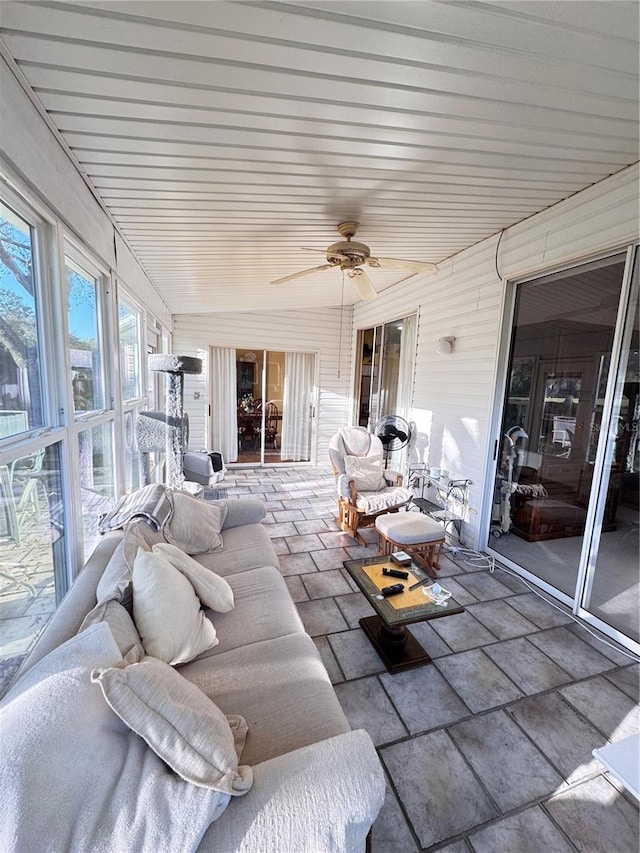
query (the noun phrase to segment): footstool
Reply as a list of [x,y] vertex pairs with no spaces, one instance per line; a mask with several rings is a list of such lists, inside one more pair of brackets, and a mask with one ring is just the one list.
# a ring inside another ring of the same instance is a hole
[[402,550],[409,554],[415,563],[433,577],[440,568],[439,559],[445,539],[445,530],[443,525],[422,513],[412,512],[402,512],[391,514],[384,514],[376,518],[375,525],[378,535],[378,546],[381,554],[388,555],[397,550]]

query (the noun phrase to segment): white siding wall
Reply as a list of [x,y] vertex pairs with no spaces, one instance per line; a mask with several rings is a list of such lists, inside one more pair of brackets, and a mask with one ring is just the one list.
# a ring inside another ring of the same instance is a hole
[[[349,421],[352,404],[349,365],[351,361],[351,309],[344,309],[342,335],[342,351],[339,359],[340,309],[316,309],[290,312],[231,313],[174,315],[174,352],[203,358],[203,375],[185,377],[185,407],[190,419],[190,448],[210,447],[208,410],[209,402],[208,357],[209,347],[214,346],[261,350],[315,352],[317,356],[318,382],[318,406],[317,439],[311,459],[323,465],[328,459],[328,441],[335,431]],[[194,392],[200,392],[200,399],[194,400]]]
[[[492,415],[505,287],[496,273],[497,234],[442,263],[437,276],[406,282],[355,308],[354,331],[412,313],[418,305],[419,321],[412,417],[418,430],[411,458],[450,470],[452,476],[472,478],[469,520],[464,533],[467,543],[479,545],[478,532],[486,477],[493,479],[492,449],[493,445]],[[498,268],[502,279],[514,279],[582,259],[599,252],[624,247],[638,238],[638,169],[636,165],[505,231],[499,246]],[[456,336],[455,351],[446,357],[434,353],[439,336]]]
[[9,169],[25,182],[47,207],[107,266],[116,273],[128,290],[166,326],[171,328],[171,316],[165,304],[125,242],[115,230],[109,218],[99,204],[72,162],[4,60],[0,56],[0,90],[2,94],[4,120],[0,120],[0,149]]

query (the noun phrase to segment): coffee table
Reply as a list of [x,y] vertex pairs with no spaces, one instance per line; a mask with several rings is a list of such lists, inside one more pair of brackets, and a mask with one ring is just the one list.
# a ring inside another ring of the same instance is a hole
[[[410,574],[407,580],[382,575],[382,568],[400,569],[387,555],[362,559],[345,561],[344,566],[374,609],[377,614],[359,619],[360,625],[381,658],[389,672],[393,673],[430,663],[431,658],[423,647],[405,627],[410,624],[463,612],[464,608],[451,598],[443,605],[438,605],[425,595],[424,588],[432,584],[433,580],[414,563],[403,569]],[[385,598],[380,595],[381,588],[400,582],[406,586],[403,593]],[[409,586],[419,580],[426,580],[425,585],[409,592]]]

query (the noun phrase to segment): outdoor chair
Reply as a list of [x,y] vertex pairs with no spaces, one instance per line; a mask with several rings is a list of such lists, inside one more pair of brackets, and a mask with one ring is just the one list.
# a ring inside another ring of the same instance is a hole
[[360,534],[361,529],[373,526],[377,517],[387,512],[395,512],[407,506],[412,497],[412,492],[402,486],[402,477],[401,473],[383,469],[383,447],[380,439],[362,427],[346,427],[340,429],[332,438],[329,445],[329,455],[337,486],[338,515],[336,521],[340,528],[361,544],[367,544]]

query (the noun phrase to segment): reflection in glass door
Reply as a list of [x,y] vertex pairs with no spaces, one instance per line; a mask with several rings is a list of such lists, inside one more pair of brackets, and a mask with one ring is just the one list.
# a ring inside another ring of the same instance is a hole
[[[632,442],[637,394],[631,385],[637,377],[637,313],[629,312],[636,326],[626,331],[628,351],[623,359],[625,374],[617,381],[615,405],[605,406],[616,378],[610,372],[619,351],[619,306],[628,296],[625,255],[621,255],[520,284],[517,289],[505,401],[496,456],[496,474],[488,545],[509,565],[523,571],[577,610],[580,587],[585,584],[583,607],[637,641],[638,603],[637,443]],[[605,463],[604,448],[609,432],[617,434]],[[588,562],[599,569],[590,583],[585,581]]]
[[631,300],[624,331],[619,369],[611,396],[610,417],[607,411],[607,399],[603,389],[596,406],[597,426],[600,433],[603,417],[611,425],[599,451],[603,456],[604,467],[598,505],[594,513],[595,523],[588,564],[591,571],[586,572],[581,604],[582,609],[636,642],[640,642],[638,603],[640,599],[640,580],[638,570],[640,457],[639,436],[640,396],[639,329],[638,268],[636,264]]

